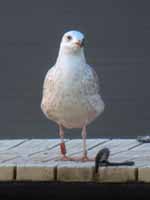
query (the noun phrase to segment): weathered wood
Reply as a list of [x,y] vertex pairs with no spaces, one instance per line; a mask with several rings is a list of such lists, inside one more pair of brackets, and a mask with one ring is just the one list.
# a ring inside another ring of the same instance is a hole
[[[97,175],[95,172],[94,167],[95,162],[90,162],[82,163],[84,162],[66,161],[60,161],[60,145],[59,147],[60,139],[52,139],[48,140],[44,139],[40,139],[34,140],[24,139],[26,140],[0,140],[0,181],[6,181],[10,180],[21,181],[54,181],[77,182],[96,182],[100,183],[111,182],[121,182],[119,183],[135,181],[144,182],[150,182],[150,154],[149,156],[150,148],[150,144],[148,143],[146,144],[140,143],[136,140],[132,139],[88,139],[87,142],[88,153],[89,157],[94,158],[99,150],[106,147],[110,149],[110,156],[109,160],[112,161],[119,162],[127,160],[131,160],[135,162],[135,166],[131,167],[124,166],[120,167],[99,167]],[[67,155],[71,157],[81,157],[83,152],[81,139],[75,139],[73,140],[65,140],[66,146],[68,152]]]
[[31,163],[31,164],[28,163],[24,165],[17,165],[16,178],[16,180],[21,181],[21,180],[26,181],[54,181],[56,176],[56,163],[39,164],[35,164],[37,165]]
[[[37,154],[32,156],[31,159],[35,161],[41,160],[39,161],[45,162],[54,160],[58,160],[59,159],[61,155],[60,154],[60,148],[61,147],[57,146],[56,147],[49,150],[45,150],[44,152],[37,153]],[[74,140],[70,140],[66,141],[66,148],[68,153],[67,154],[68,156],[75,157],[82,156],[82,140],[80,139],[76,139]],[[87,140],[87,145],[88,149],[91,149],[98,145],[99,145],[107,141],[107,139],[100,139],[92,140],[94,139],[91,139]]]
[[136,167],[140,168],[143,167],[150,166],[150,155],[149,157],[150,144],[145,144],[139,143],[139,144],[130,148],[125,151],[120,152],[119,154],[115,154],[111,156],[111,159],[114,161],[118,160],[120,161],[127,160],[134,161],[136,165]]
[[103,167],[99,168],[98,173],[96,177],[96,179],[97,181],[102,183],[104,182],[108,182],[119,183],[117,182],[123,183],[127,182],[136,181],[136,168],[132,167],[128,167],[124,166],[126,167]]
[[[76,139],[74,140],[70,140],[69,143],[68,141],[66,145],[68,153],[68,156],[73,157],[82,157],[83,155],[83,141],[80,139]],[[87,142],[88,155],[89,155],[89,151],[103,144],[108,141],[110,140],[107,139],[88,139]],[[92,156],[94,158],[96,154]]]
[[57,167],[57,179],[58,181],[75,182],[91,182],[93,181],[94,173],[94,163],[89,163],[91,162],[86,163],[74,162],[69,162],[63,163],[65,162],[60,162]]
[[139,168],[138,173],[138,181],[141,182],[146,182],[150,183],[150,166],[148,167],[143,167]]
[[2,152],[6,150],[11,150],[16,147],[18,147],[25,142],[29,140],[25,139],[25,140],[18,139],[16,140],[0,140],[0,152]]
[[14,180],[15,170],[15,166],[13,165],[0,164],[0,181],[10,181]]
[[93,154],[95,155],[100,149],[105,148],[109,148],[110,150],[111,156],[115,154],[120,154],[122,152],[126,152],[128,149],[133,148],[133,147],[138,145],[140,143],[135,140],[131,139],[126,140],[122,139],[112,139],[114,140],[109,140],[105,143],[101,144],[102,145],[98,146],[90,151],[89,150],[89,155],[93,155]]
[[[59,146],[60,140],[56,139],[46,140],[36,139],[38,140],[28,140],[22,144],[16,147],[11,149],[11,151],[6,150],[6,151],[2,153],[2,157],[0,153],[0,162],[2,163],[17,164],[26,164],[27,162],[32,163],[30,162],[41,163],[42,161],[42,157],[39,156],[42,155],[43,155],[44,158],[47,154],[47,152],[49,153],[52,149]],[[57,152],[58,154],[59,150],[57,147]]]

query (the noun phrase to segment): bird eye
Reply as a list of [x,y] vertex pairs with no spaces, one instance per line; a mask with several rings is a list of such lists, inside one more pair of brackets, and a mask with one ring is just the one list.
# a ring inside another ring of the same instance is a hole
[[67,37],[68,40],[71,40],[72,38],[69,34]]

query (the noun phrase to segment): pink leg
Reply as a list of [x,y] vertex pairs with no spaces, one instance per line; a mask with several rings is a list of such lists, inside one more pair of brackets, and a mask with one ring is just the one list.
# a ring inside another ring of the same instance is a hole
[[61,152],[62,156],[61,160],[66,161],[84,161],[82,162],[89,161],[94,161],[94,159],[89,159],[87,155],[86,139],[86,125],[83,126],[82,130],[83,146],[83,156],[78,158],[79,157],[71,158],[67,156],[66,155],[66,149],[64,139],[64,133],[63,126],[61,125],[59,125],[59,135],[61,140],[60,147]]
[[86,129],[86,125],[84,125],[82,129],[82,133],[83,145],[83,154],[82,161],[93,161],[96,159],[92,159],[87,156],[87,149],[86,140],[87,134]]
[[62,156],[61,160],[68,161],[66,160],[70,160],[66,155],[66,148],[64,140],[64,132],[63,127],[60,123],[59,125],[59,135],[61,140],[60,147],[61,152]]
[[86,125],[84,125],[82,129],[82,133],[83,145],[83,156],[81,157],[72,157],[71,160],[74,161],[79,161],[84,162],[89,161],[93,161],[96,159],[90,159],[92,158],[89,159],[87,155],[87,151],[86,140]]
[[82,133],[83,145],[83,155],[82,160],[84,161],[88,161],[89,160],[87,156],[87,152],[86,139],[86,134],[87,136],[86,129],[86,125],[84,125],[82,129]]

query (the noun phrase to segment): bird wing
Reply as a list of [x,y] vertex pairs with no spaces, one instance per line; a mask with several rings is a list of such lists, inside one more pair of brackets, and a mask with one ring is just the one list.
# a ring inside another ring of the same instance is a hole
[[[87,98],[85,99],[88,101],[89,109],[90,110],[93,112],[95,117],[99,116],[103,111],[105,106],[100,94],[99,79],[96,72],[93,68],[88,65],[87,64],[87,69],[85,70],[85,74],[83,78],[83,85],[84,91],[83,89],[84,94]],[[94,119],[95,118],[91,118],[90,121]]]
[[49,96],[49,95],[53,89],[54,88],[55,80],[55,71],[56,69],[54,65],[53,67],[49,69],[45,77],[43,85],[43,98],[45,96]]
[[85,91],[87,94],[88,95],[94,95],[99,93],[100,89],[99,83],[99,79],[96,72],[93,68],[88,65],[87,66],[87,67],[85,71],[85,76],[83,78],[83,82]]

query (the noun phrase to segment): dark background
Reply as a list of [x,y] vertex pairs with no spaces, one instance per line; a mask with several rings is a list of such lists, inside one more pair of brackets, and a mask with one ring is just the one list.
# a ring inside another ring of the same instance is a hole
[[[0,3],[0,100],[0,138],[47,138],[58,137],[56,124],[47,120],[41,111],[40,105],[43,81],[46,73],[50,67],[54,64],[57,56],[60,40],[64,32],[73,29],[81,30],[85,35],[87,39],[86,44],[86,55],[88,63],[94,67],[100,77],[101,85],[101,94],[106,105],[104,113],[94,122],[89,126],[88,133],[88,138],[97,137],[128,137],[132,138],[138,135],[150,134],[150,93],[149,89],[150,81],[150,71],[149,67],[150,61],[150,22],[149,1],[133,0],[94,0],[90,1],[72,0],[61,0],[21,1],[1,0]],[[75,138],[80,137],[80,130],[66,130],[69,134],[65,137]]]
[[43,182],[35,181],[36,182],[31,182],[27,181],[23,182],[19,181],[20,182],[0,182],[0,196],[2,200],[8,199],[12,200],[13,199],[22,199],[23,197],[26,199],[42,199],[47,200],[51,199],[55,200],[62,199],[68,200],[73,199],[98,199],[98,197],[100,197],[105,200],[109,199],[110,200],[114,199],[118,200],[127,199],[138,199],[136,200],[149,199],[150,197],[150,184],[148,183],[123,183],[106,183],[102,184],[94,183],[85,183],[73,182],[75,183],[69,182],[46,182],[48,181]]

